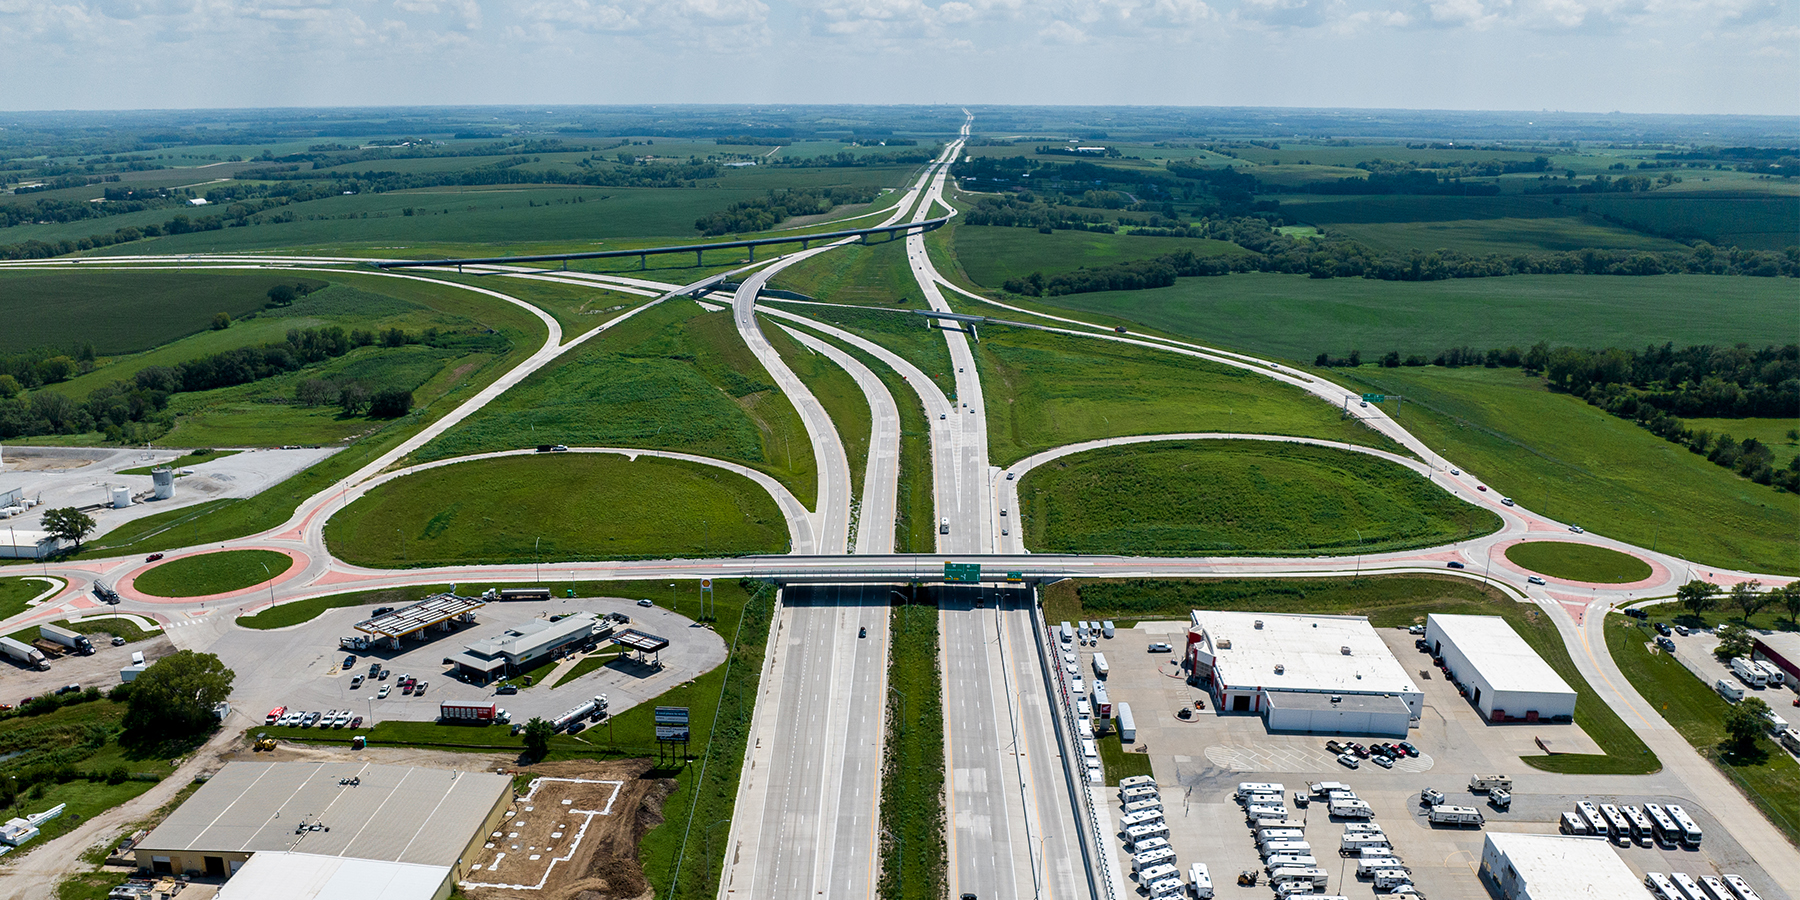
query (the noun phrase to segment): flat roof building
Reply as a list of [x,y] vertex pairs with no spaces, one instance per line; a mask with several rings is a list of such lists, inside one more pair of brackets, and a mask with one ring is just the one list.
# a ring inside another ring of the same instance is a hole
[[45,531],[8,527],[0,527],[0,558],[23,559],[44,559],[54,555],[71,544]]
[[257,852],[219,889],[217,900],[438,900],[448,896],[451,890],[451,867],[380,861],[280,851]]
[[1503,900],[1616,900],[1620,898],[1645,896],[1642,882],[1621,859],[1605,837],[1491,832],[1486,834],[1479,877]]
[[1789,684],[1800,684],[1800,633],[1788,632],[1778,632],[1755,637],[1751,658],[1759,660],[1768,660],[1784,671]]
[[1451,679],[1465,689],[1470,700],[1488,721],[1572,721],[1577,694],[1524,640],[1503,617],[1491,616],[1430,614],[1427,618],[1425,639],[1434,657],[1441,657]]
[[1191,614],[1187,660],[1203,685],[1209,687],[1219,712],[1254,712],[1266,717],[1270,730],[1341,733],[1355,724],[1372,729],[1363,733],[1403,737],[1422,711],[1423,694],[1363,616],[1307,615],[1195,610]]
[[279,851],[450,868],[457,878],[464,872],[462,862],[501,818],[512,799],[512,779],[499,774],[348,762],[237,762],[228,763],[133,849],[139,867],[158,873],[198,872],[217,877],[233,874],[257,852]]
[[595,613],[577,612],[555,621],[543,618],[534,619],[507,629],[499,635],[469,644],[464,651],[447,657],[466,674],[484,681],[497,675],[527,669],[550,659],[558,648],[611,633],[611,617],[603,623]]

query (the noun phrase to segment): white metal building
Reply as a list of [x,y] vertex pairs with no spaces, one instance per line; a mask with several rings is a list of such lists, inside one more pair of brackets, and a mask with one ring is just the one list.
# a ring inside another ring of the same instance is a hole
[[1196,610],[1192,612],[1186,659],[1204,686],[1208,687],[1220,712],[1253,712],[1265,716],[1272,731],[1335,732],[1347,727],[1367,729],[1356,733],[1404,736],[1410,723],[1420,717],[1423,698],[1420,690],[1363,616],[1303,615]]
[[0,558],[25,559],[43,559],[53,555],[72,544],[45,531],[4,526],[0,526]]
[[1480,874],[1482,880],[1502,900],[1610,900],[1646,896],[1641,881],[1623,861],[1606,838],[1523,833],[1489,832],[1485,838]]
[[1501,616],[1451,615],[1432,614],[1427,617],[1425,638],[1433,654],[1442,657],[1450,677],[1468,690],[1469,699],[1488,721],[1572,721],[1577,693],[1547,664]]
[[255,854],[218,890],[217,900],[442,900],[451,890],[451,867],[279,851],[263,851]]

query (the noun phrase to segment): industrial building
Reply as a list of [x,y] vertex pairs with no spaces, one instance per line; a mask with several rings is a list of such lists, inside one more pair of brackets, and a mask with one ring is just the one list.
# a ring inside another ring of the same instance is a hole
[[133,849],[137,865],[152,872],[178,874],[192,871],[216,878],[237,873],[254,855],[268,851],[443,868],[445,889],[465,872],[464,863],[504,815],[513,797],[511,778],[489,773],[345,762],[239,762],[230,762]]
[[1485,839],[1480,872],[1481,879],[1500,900],[1614,900],[1618,898],[1646,896],[1642,882],[1621,859],[1605,837],[1489,832]]
[[448,896],[452,888],[450,867],[360,859],[279,851],[265,851],[257,853],[218,890],[217,900],[393,900],[439,900]]
[[0,558],[17,559],[46,559],[73,545],[45,531],[0,526]]
[[1423,694],[1366,620],[1361,616],[1303,615],[1193,610],[1186,659],[1196,683],[1208,688],[1220,713],[1249,712],[1264,716],[1269,730],[1310,733],[1356,733],[1403,737],[1422,712]]
[[524,671],[550,660],[557,649],[611,634],[611,618],[603,622],[592,612],[578,612],[554,621],[540,617],[510,628],[497,636],[480,640],[466,646],[465,650],[446,658],[466,676],[480,682]]
[[1470,700],[1488,721],[1572,721],[1577,694],[1524,640],[1503,617],[1491,616],[1430,614],[1427,618],[1425,639],[1434,657],[1440,657],[1450,678],[1465,689]]
[[1765,635],[1760,635],[1755,638],[1751,657],[1756,660],[1766,660],[1774,664],[1785,672],[1786,683],[1790,685],[1800,685],[1800,633],[1788,632],[1778,632]]

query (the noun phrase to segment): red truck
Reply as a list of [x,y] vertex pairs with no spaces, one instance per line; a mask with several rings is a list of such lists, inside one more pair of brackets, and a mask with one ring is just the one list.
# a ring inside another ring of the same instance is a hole
[[497,705],[490,701],[469,701],[445,700],[440,703],[440,720],[449,723],[456,723],[485,725],[493,722],[497,713]]

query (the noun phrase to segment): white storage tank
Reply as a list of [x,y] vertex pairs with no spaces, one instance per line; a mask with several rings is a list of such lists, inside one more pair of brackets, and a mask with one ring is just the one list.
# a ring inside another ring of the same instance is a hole
[[111,488],[111,506],[115,509],[125,509],[131,507],[131,499],[129,487],[119,486]]
[[174,495],[174,473],[169,467],[160,467],[152,470],[152,475],[154,486],[154,498],[158,500],[165,500],[172,499]]

